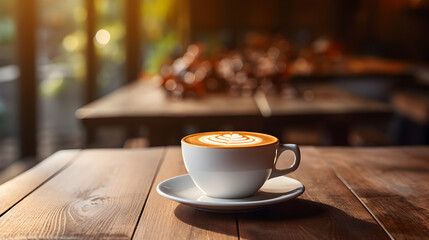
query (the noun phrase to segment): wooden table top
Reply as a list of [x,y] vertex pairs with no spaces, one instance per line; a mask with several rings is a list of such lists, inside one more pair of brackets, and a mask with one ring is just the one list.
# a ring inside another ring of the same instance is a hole
[[[28,171],[0,186],[0,238],[15,239],[31,238],[56,239],[215,239],[387,239],[429,239],[429,147],[335,148],[302,147],[302,162],[298,170],[288,176],[297,179],[305,185],[306,191],[297,198],[253,212],[224,214],[203,212],[162,197],[155,190],[159,182],[186,172],[179,147],[160,147],[141,149],[121,149],[67,150],[58,152]],[[287,161],[280,159],[279,164]]]
[[390,107],[386,104],[364,99],[333,86],[318,86],[313,85],[301,88],[301,93],[310,89],[314,97],[312,100],[306,100],[301,97],[288,99],[278,95],[267,96],[258,94],[253,97],[233,97],[226,94],[210,94],[204,97],[197,99],[171,100],[166,97],[166,93],[159,87],[147,81],[137,81],[120,88],[108,95],[80,108],[76,112],[76,117],[84,123],[113,121],[119,124],[128,124],[131,119],[143,120],[153,118],[214,117],[243,116],[268,117],[272,115],[277,116],[321,114],[374,113],[391,113]]
[[363,113],[386,113],[390,112],[390,108],[387,104],[368,99],[363,98],[343,90],[337,87],[326,85],[311,85],[298,89],[304,95],[310,95],[310,99],[301,98],[285,99],[275,95],[270,95],[264,96],[270,109],[272,116],[290,115],[331,114]]
[[92,119],[113,118],[117,117],[122,118],[128,118],[169,117],[199,116],[224,115],[259,115],[259,110],[252,97],[228,97],[224,94],[213,94],[197,100],[193,99],[175,100],[168,99],[164,90],[158,86],[146,81],[137,81],[118,89],[112,93],[89,104],[77,110],[76,115],[80,120]]

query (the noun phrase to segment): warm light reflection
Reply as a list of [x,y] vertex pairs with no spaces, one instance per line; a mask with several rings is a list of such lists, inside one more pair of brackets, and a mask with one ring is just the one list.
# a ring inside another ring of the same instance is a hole
[[79,41],[76,36],[72,35],[67,35],[63,40],[62,44],[65,50],[69,51],[71,52],[76,50],[78,46],[79,42]]
[[70,34],[63,38],[62,45],[65,50],[69,52],[74,52],[81,51],[85,48],[86,44],[86,33],[83,31],[79,30]]
[[104,29],[99,29],[101,30],[97,31],[95,38],[98,43],[102,45],[107,45],[105,44],[109,43],[111,36],[109,32],[108,31]]

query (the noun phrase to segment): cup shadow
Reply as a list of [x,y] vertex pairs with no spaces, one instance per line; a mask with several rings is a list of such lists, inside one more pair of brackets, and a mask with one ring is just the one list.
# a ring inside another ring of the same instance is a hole
[[260,220],[271,221],[279,221],[310,218],[320,216],[325,214],[329,211],[334,209],[339,210],[331,206],[317,202],[301,199],[294,199],[281,203],[273,205],[250,212],[236,214],[240,217],[246,217],[247,219],[251,219],[256,218]]
[[305,231],[311,228],[317,228],[323,226],[320,231],[324,231],[328,232],[332,231],[343,230],[346,232],[355,229],[362,229],[378,231],[382,229],[377,224],[365,221],[351,216],[342,210],[326,204],[303,199],[293,199],[288,201],[250,212],[242,213],[220,213],[204,212],[182,204],[176,207],[174,213],[179,220],[192,226],[206,230],[234,236],[237,236],[237,230],[239,231],[241,225],[252,224],[264,222],[278,223],[285,226],[301,226],[295,229]]

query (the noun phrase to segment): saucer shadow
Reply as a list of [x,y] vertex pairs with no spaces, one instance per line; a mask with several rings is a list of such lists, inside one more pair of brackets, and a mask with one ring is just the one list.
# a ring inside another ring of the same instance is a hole
[[267,221],[303,219],[308,218],[315,217],[326,214],[330,210],[334,209],[342,211],[331,206],[327,205],[321,203],[308,200],[300,199],[293,199],[282,203],[276,204],[250,212],[244,213],[239,213],[238,216],[244,216],[251,219],[254,218]]
[[175,216],[181,221],[185,223],[201,229],[224,234],[228,235],[237,236],[236,217],[234,213],[219,213],[202,211],[183,204],[179,204],[174,211]]
[[349,215],[342,210],[332,206],[317,202],[301,199],[293,199],[288,201],[250,212],[240,213],[218,213],[206,212],[181,204],[177,206],[174,212],[176,217],[181,221],[185,223],[204,230],[211,231],[234,236],[237,236],[237,230],[240,231],[240,226],[252,225],[258,225],[262,222],[267,223],[277,223],[273,225],[287,228],[292,227],[295,231],[312,232],[316,227],[318,233],[326,232],[326,234],[337,231],[344,232],[352,238],[357,238],[355,234],[359,235],[355,229],[364,229],[370,233],[374,231],[382,231],[380,227],[374,223],[367,222]]

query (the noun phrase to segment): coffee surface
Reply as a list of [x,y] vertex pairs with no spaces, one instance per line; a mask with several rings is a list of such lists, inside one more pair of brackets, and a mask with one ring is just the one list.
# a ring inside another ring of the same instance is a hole
[[272,144],[278,142],[277,138],[273,136],[261,133],[252,132],[236,131],[220,131],[216,132],[208,132],[193,134],[185,137],[181,140],[186,144],[204,147],[223,148],[229,148],[250,147],[267,145]]

